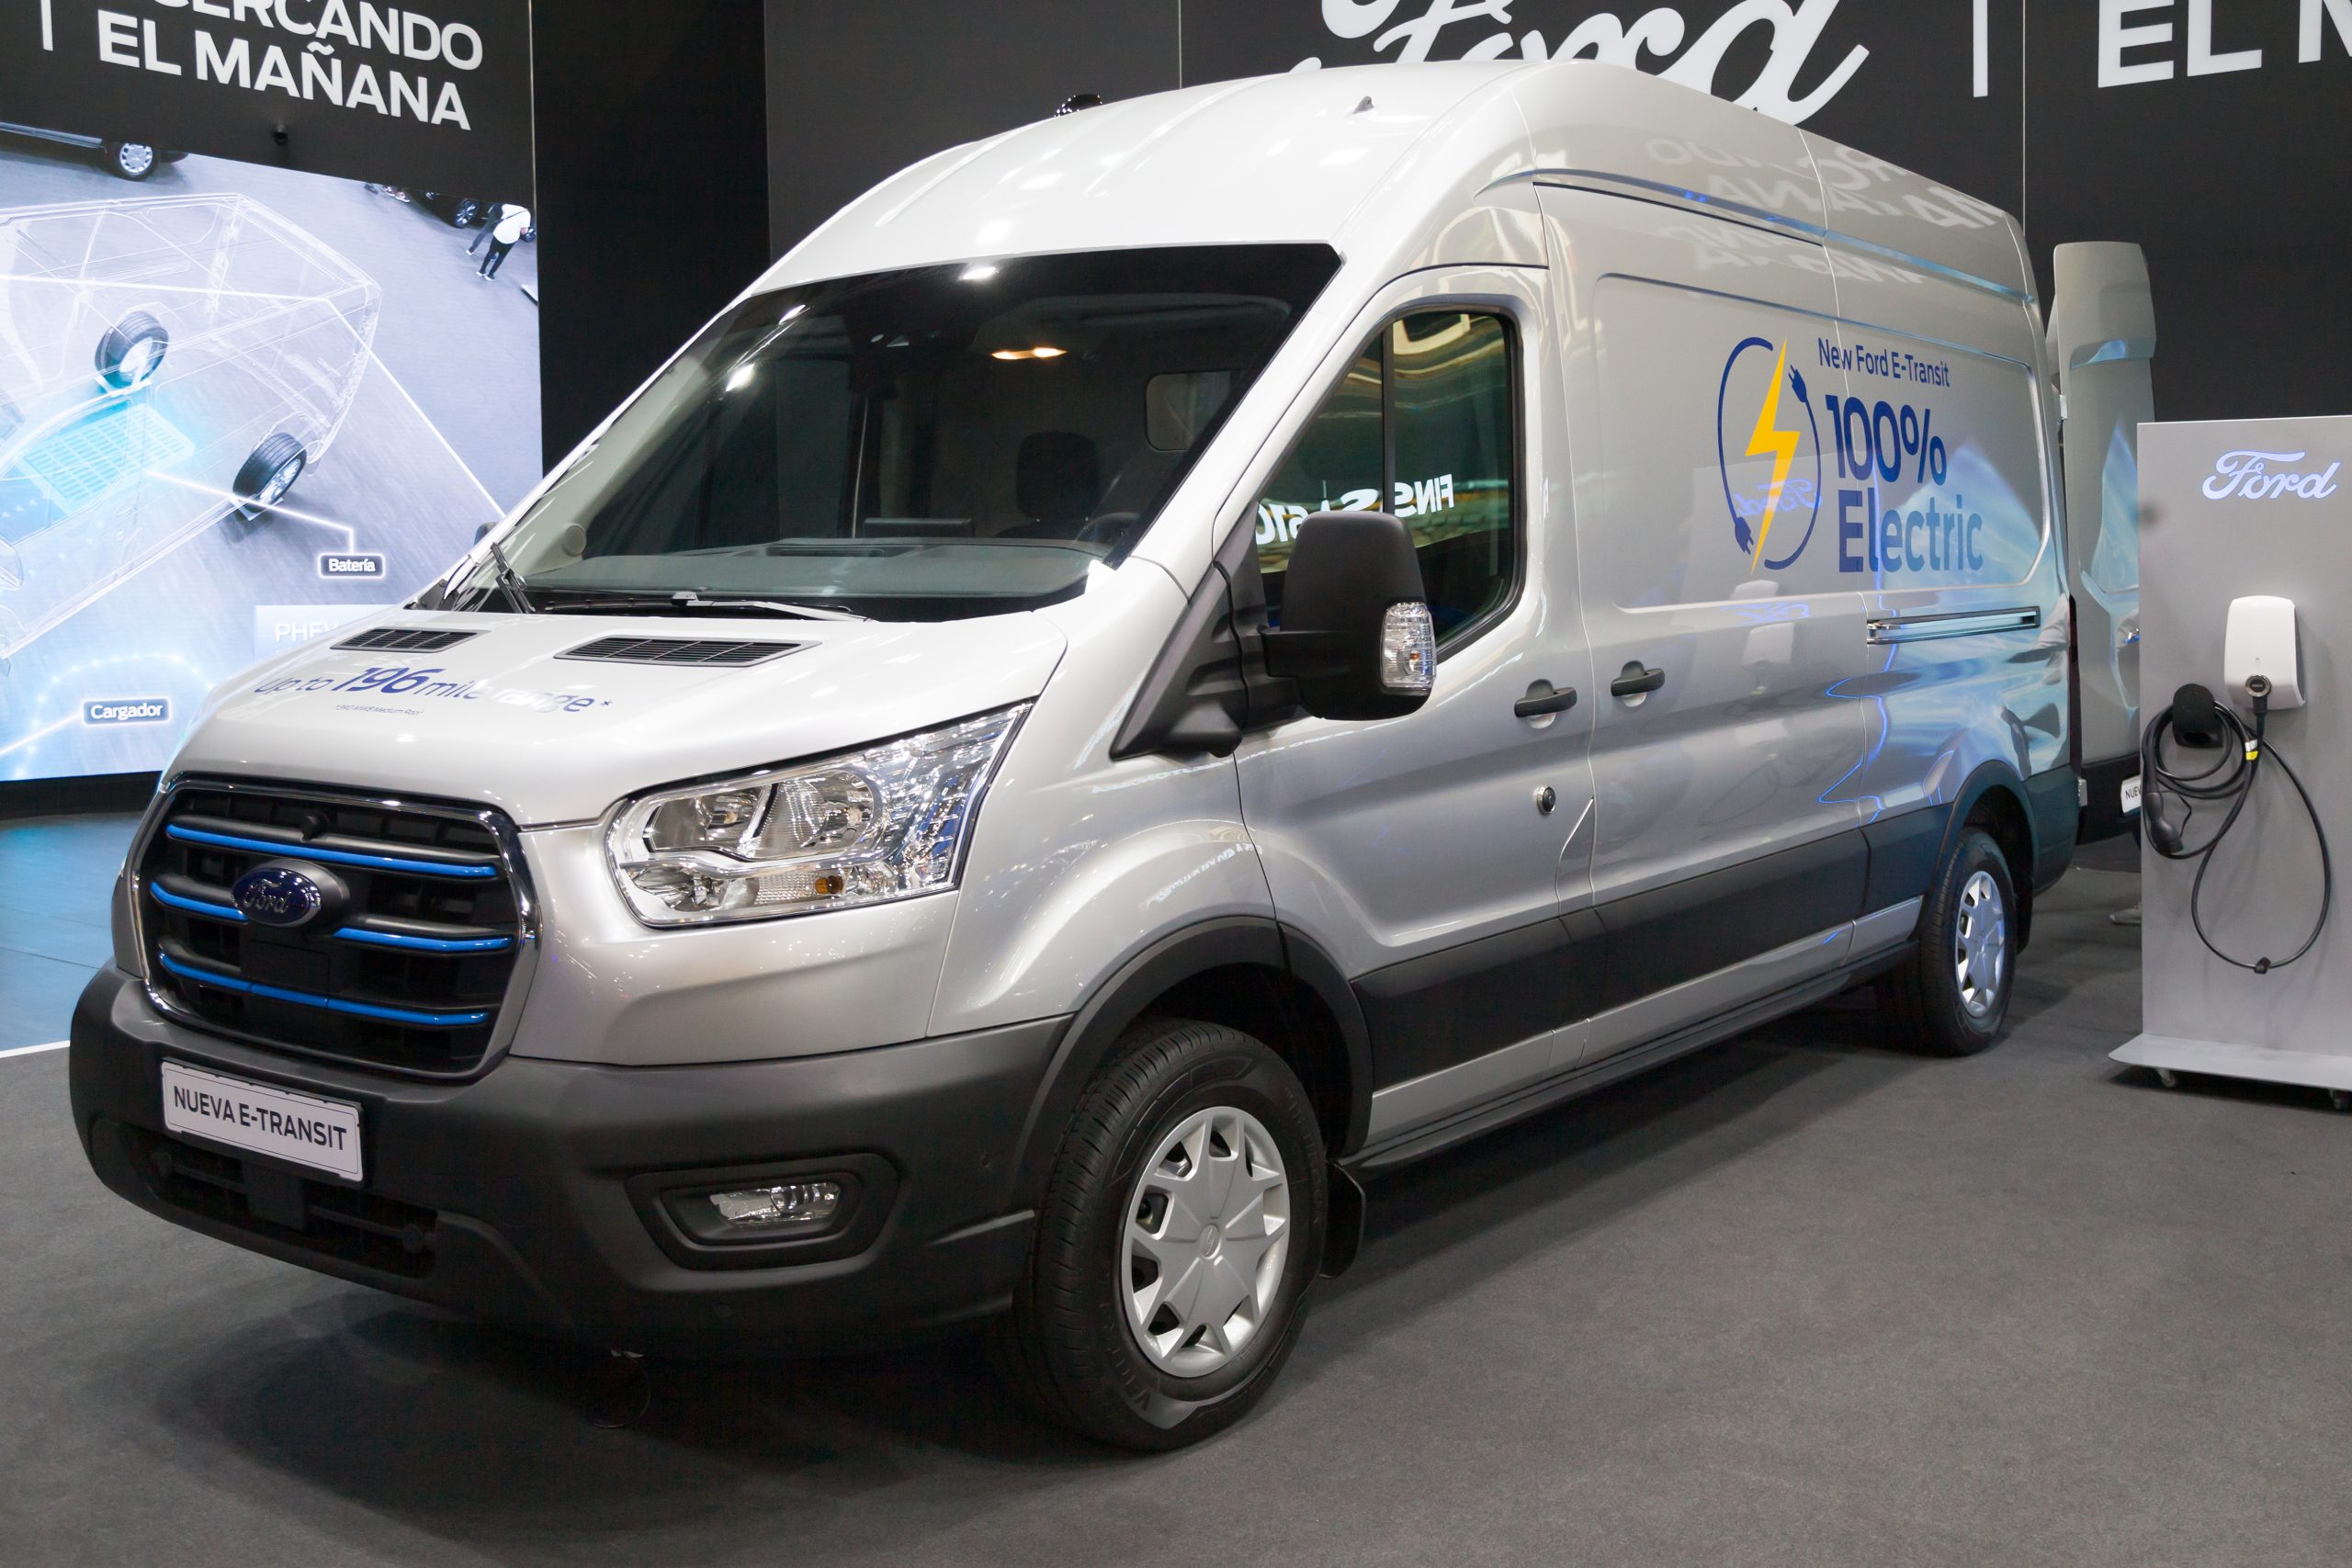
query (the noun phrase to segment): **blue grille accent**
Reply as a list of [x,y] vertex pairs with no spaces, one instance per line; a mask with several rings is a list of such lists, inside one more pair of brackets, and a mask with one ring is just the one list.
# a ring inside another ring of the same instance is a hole
[[468,865],[364,854],[320,848],[306,844],[220,834],[174,824],[166,828],[167,836],[180,840],[277,856],[397,872],[408,874],[471,879],[493,878],[501,874],[495,866]]
[[504,937],[476,939],[439,939],[345,927],[333,933],[339,940],[390,948],[443,953],[501,953],[512,945],[512,939]]
[[167,953],[158,953],[158,962],[169,972],[183,978],[232,992],[353,1016],[427,1027],[463,1028],[487,1023],[492,1014],[488,1011],[438,1013],[357,1002],[248,981],[236,976],[211,972],[175,960]]
[[[442,939],[345,926],[332,933],[339,940],[388,948],[439,953],[478,953],[503,952],[513,945],[511,937]],[[177,895],[159,886],[151,886],[149,892],[159,903],[182,911],[232,923],[244,923],[247,917],[238,908]]]
[[232,907],[218,905],[173,894],[158,886],[150,886],[149,891],[158,902],[171,908],[212,919],[243,924],[246,918],[242,911]]

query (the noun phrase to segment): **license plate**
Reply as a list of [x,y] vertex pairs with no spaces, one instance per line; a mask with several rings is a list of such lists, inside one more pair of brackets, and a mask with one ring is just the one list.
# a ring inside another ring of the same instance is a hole
[[2138,812],[2142,807],[2143,783],[2141,776],[2133,775],[2123,782],[2120,787],[2120,801],[2121,812],[2127,815]]
[[229,1077],[167,1061],[161,1065],[164,1119],[166,1129],[319,1169],[355,1182],[363,1179],[359,1106]]

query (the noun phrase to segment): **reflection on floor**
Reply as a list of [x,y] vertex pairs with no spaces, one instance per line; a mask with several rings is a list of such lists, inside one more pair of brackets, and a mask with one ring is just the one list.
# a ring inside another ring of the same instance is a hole
[[[1928,1061],[1885,1049],[1866,998],[1841,999],[1466,1146],[1376,1185],[1365,1253],[1349,1276],[1325,1284],[1281,1390],[1251,1421],[1202,1450],[1151,1461],[1102,1453],[1024,1421],[995,1390],[968,1340],[817,1365],[653,1366],[653,1409],[631,1430],[600,1430],[582,1416],[590,1358],[462,1323],[179,1232],[111,1198],[89,1177],[69,1127],[62,1055],[0,1060],[2,1474],[0,1562],[1008,1563],[2086,1563],[2344,1562],[2352,1547],[2341,1457],[2352,1445],[2344,1201],[2352,1181],[2352,1128],[2310,1098],[2205,1088],[2167,1093],[2104,1056],[2138,1028],[2136,935],[2104,918],[2137,896],[2133,877],[2081,872],[2040,910],[2008,1040],[1972,1061]],[[91,959],[97,928],[40,957],[51,889],[88,922],[121,830],[108,826],[8,844],[14,951],[0,966]]]
[[127,817],[54,818],[0,824],[0,1051],[62,1040],[74,1000],[96,966],[110,961],[109,905],[115,879],[137,818]]

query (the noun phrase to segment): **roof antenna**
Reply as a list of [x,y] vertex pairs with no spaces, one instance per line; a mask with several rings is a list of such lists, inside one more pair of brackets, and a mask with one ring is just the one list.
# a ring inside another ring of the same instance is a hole
[[1366,95],[1360,102],[1352,113],[1361,114],[1373,110],[1374,107],[1373,98]]
[[1102,107],[1105,101],[1101,95],[1089,92],[1081,92],[1071,95],[1059,105],[1055,112],[1056,117],[1067,116],[1088,109]]

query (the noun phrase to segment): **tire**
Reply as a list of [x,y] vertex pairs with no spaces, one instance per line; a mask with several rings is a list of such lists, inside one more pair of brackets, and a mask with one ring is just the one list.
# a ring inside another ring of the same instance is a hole
[[462,198],[457,202],[451,212],[449,220],[453,227],[463,229],[474,227],[483,215],[483,209],[481,203],[473,198]]
[[127,314],[103,335],[94,355],[94,368],[100,381],[112,391],[128,391],[146,383],[159,371],[168,351],[170,340],[167,329],[150,313],[135,310]]
[[[1306,1292],[1319,1270],[1328,1201],[1324,1150],[1313,1108],[1297,1077],[1261,1042],[1220,1024],[1150,1018],[1132,1026],[1078,1103],[1048,1181],[1027,1267],[1010,1312],[989,1325],[990,1359],[1019,1398],[1045,1419],[1110,1445],[1153,1452],[1186,1447],[1239,1420],[1266,1393],[1287,1359],[1303,1322]],[[1216,1325],[1182,1320],[1160,1294],[1216,1315],[1228,1298],[1236,1304]],[[1199,1230],[1207,1250],[1194,1249],[1188,1235],[1194,1209],[1215,1209],[1219,1234]],[[1156,1260],[1165,1250],[1186,1269],[1171,1286]],[[1160,1246],[1130,1235],[1131,1215]],[[1148,1349],[1139,1318],[1161,1329]],[[1269,1184],[1246,1191],[1253,1168]]]
[[1954,1057],[1975,1055],[1996,1042],[2004,1031],[2015,979],[2018,904],[2007,859],[1994,840],[1980,829],[1966,829],[1927,895],[1914,955],[1878,983],[1880,1014],[1892,1033],[1924,1053]]
[[139,142],[109,140],[103,143],[101,151],[102,162],[108,172],[127,181],[142,182],[149,178],[164,160],[152,145]]
[[276,504],[300,476],[307,464],[307,455],[300,441],[289,434],[278,433],[266,437],[247,458],[237,474],[232,489],[239,499],[237,512],[247,520],[255,520]]

